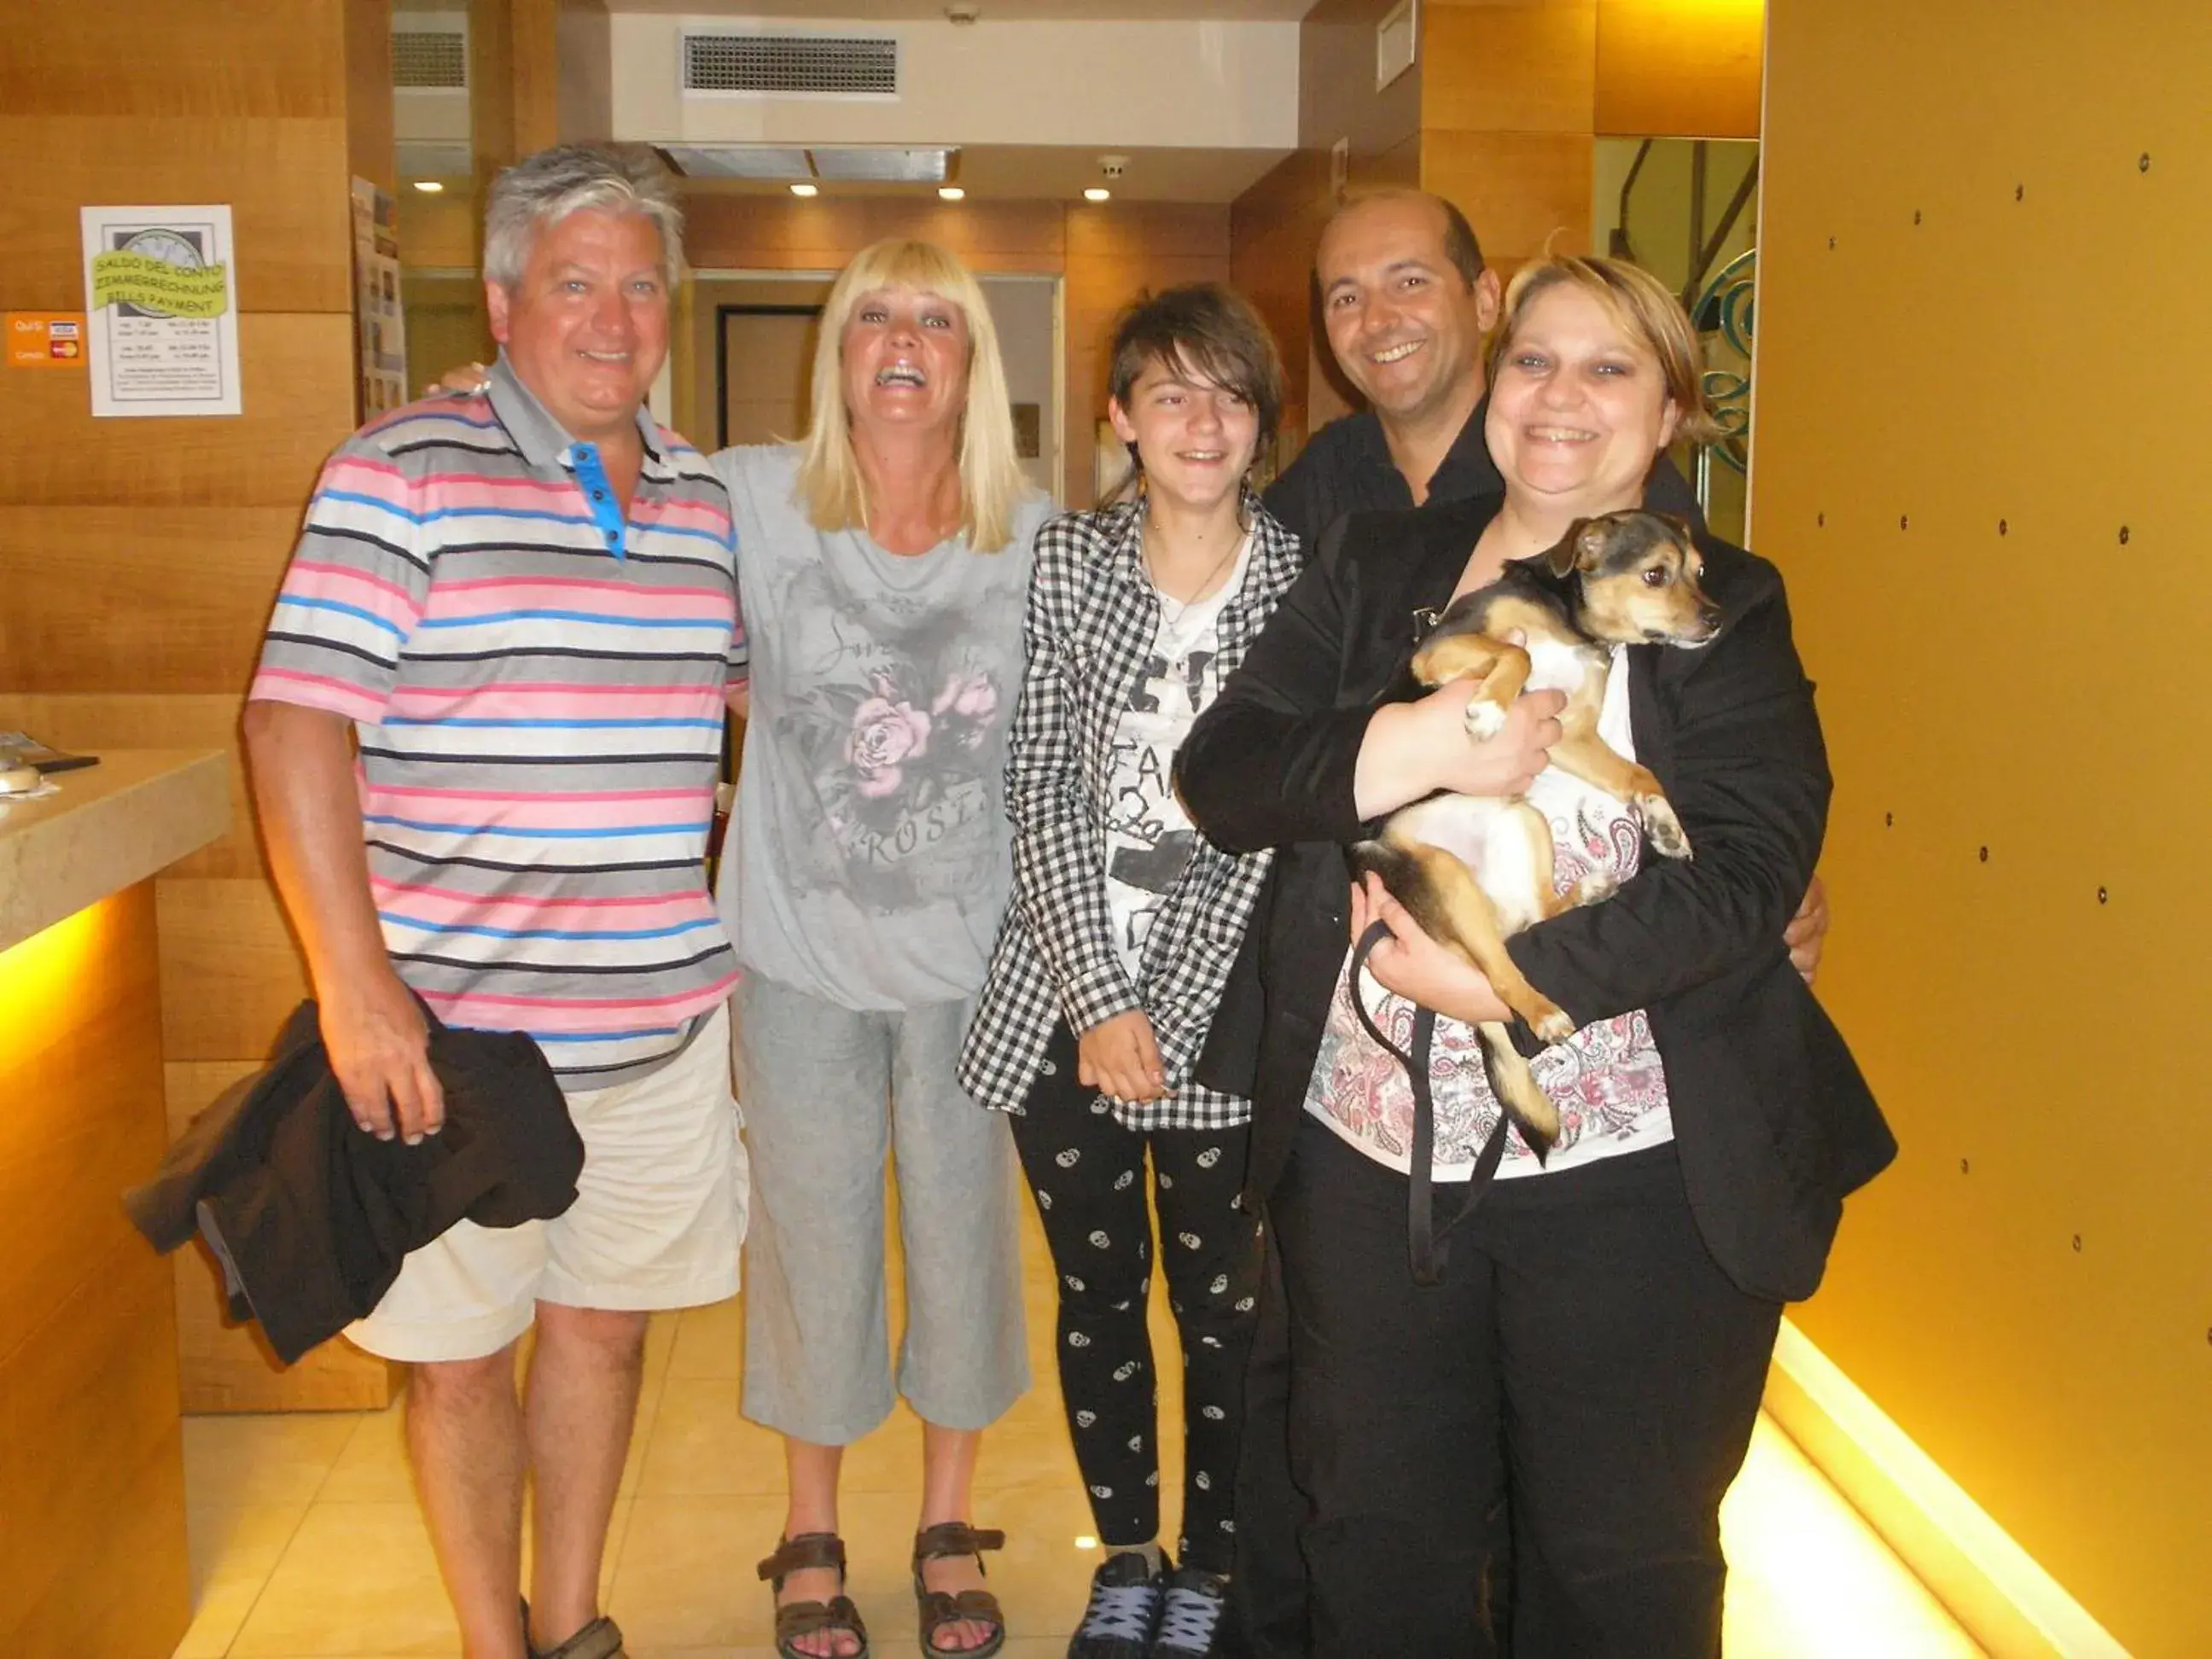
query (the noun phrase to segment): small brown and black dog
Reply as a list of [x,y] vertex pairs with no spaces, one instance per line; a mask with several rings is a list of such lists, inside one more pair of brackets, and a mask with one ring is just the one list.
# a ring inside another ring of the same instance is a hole
[[[1627,805],[1661,855],[1687,860],[1692,848],[1654,775],[1616,752],[1596,732],[1615,644],[1659,644],[1698,649],[1717,634],[1721,612],[1698,586],[1703,560],[1683,520],[1637,509],[1577,521],[1548,553],[1508,563],[1498,580],[1455,599],[1415,650],[1410,671],[1426,687],[1471,678],[1481,683],[1467,708],[1467,729],[1479,738],[1496,734],[1522,690],[1558,689],[1568,697],[1550,764]],[[1504,941],[1536,921],[1609,896],[1611,878],[1592,875],[1567,894],[1555,893],[1551,825],[1526,799],[1439,793],[1391,814],[1377,836],[1350,849],[1354,872],[1374,872],[1432,939],[1461,954],[1487,977],[1503,1001],[1549,1042],[1571,1035],[1571,1019],[1521,975]],[[1540,1161],[1559,1137],[1560,1117],[1501,1024],[1478,1026],[1489,1079],[1502,1107]]]

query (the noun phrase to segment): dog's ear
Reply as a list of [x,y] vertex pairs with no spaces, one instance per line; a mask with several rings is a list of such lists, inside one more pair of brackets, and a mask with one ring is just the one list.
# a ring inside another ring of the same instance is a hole
[[1563,578],[1576,568],[1592,569],[1602,548],[1602,532],[1590,518],[1576,519],[1562,538],[1544,555],[1550,572],[1556,578]]

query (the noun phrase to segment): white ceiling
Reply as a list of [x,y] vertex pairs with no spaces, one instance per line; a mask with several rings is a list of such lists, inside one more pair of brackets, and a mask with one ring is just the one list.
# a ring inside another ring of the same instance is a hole
[[[1181,21],[1208,20],[1244,22],[1300,21],[1318,0],[977,0],[983,26],[993,21],[1072,21],[1141,20]],[[946,0],[608,0],[610,11],[714,16],[776,17],[823,21],[943,21]]]

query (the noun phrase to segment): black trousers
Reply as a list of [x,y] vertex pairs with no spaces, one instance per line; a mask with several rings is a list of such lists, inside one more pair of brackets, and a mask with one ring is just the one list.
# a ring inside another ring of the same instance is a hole
[[1246,1370],[1243,1428],[1236,1488],[1236,1549],[1222,1647],[1225,1659],[1305,1659],[1310,1651],[1310,1587],[1299,1537],[1310,1505],[1292,1479],[1289,1449],[1290,1341],[1279,1257],[1272,1225],[1266,1225],[1258,1316]]
[[[1408,1270],[1405,1181],[1308,1121],[1270,1212],[1281,1255],[1291,1350],[1290,1441],[1295,1482],[1311,1499],[1300,1540],[1311,1577],[1312,1653],[1319,1659],[1401,1654],[1442,1659],[1711,1659],[1719,1653],[1723,1582],[1717,1509],[1749,1446],[1781,1309],[1735,1289],[1702,1245],[1671,1146],[1492,1188],[1474,1215],[1454,1231],[1443,1283],[1418,1287]],[[1510,1588],[1504,1617],[1493,1594],[1498,1507],[1510,1499]]]
[[1150,1543],[1159,1530],[1155,1374],[1146,1315],[1152,1279],[1152,1228],[1145,1176],[1148,1151],[1160,1231],[1160,1258],[1183,1351],[1185,1492],[1177,1559],[1214,1573],[1231,1573],[1235,1547],[1234,1507],[1246,1364],[1256,1310],[1261,1251],[1255,1219],[1234,1206],[1245,1168],[1249,1129],[1133,1131],[1121,1126],[1078,1079],[1074,1037],[1063,1028],[1047,1049],[1047,1066],[1011,1126],[1060,1281],[1055,1352],[1073,1440],[1101,1541],[1109,1547]]

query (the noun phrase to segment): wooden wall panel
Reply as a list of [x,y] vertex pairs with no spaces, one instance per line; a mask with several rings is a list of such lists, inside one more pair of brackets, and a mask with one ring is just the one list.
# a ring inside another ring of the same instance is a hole
[[390,70],[392,0],[340,0],[343,9],[346,139],[349,174],[365,178],[389,192],[397,192],[396,116]]
[[[173,1547],[173,1518],[185,1511],[187,1498],[182,1455],[182,1427],[179,1422],[140,1462],[117,1495],[100,1538],[112,1573],[65,1575],[15,1616],[10,1650],[22,1656],[160,1656],[167,1652],[190,1612],[190,1559]],[[149,1304],[149,1333],[161,1316],[159,1308]]]
[[1421,125],[1425,129],[1586,134],[1589,132],[1597,70],[1597,0],[1549,0],[1501,4],[1493,0],[1427,0],[1421,9],[1423,54]]
[[1310,347],[1314,332],[1311,263],[1319,236],[1333,208],[1328,156],[1318,150],[1302,149],[1284,159],[1232,204],[1231,219],[1231,282],[1255,304],[1275,337],[1285,363],[1286,458],[1311,430],[1307,416]]
[[137,1240],[116,1200],[125,1187],[150,1173],[164,1144],[153,884],[142,883],[68,920],[0,958],[0,981],[8,1004],[8,1040],[0,1068],[0,1215],[9,1218],[9,1248],[0,1254],[0,1352],[3,1356],[29,1329],[49,1320],[74,1292],[90,1264]]
[[0,566],[10,573],[0,589],[0,659],[11,664],[11,678],[22,691],[89,692],[134,683],[143,693],[234,691],[246,684],[256,660],[268,605],[295,538],[300,514],[286,508],[178,508],[154,514],[132,507],[0,507]]
[[421,267],[473,271],[477,263],[482,210],[473,192],[464,193],[449,183],[447,191],[433,195],[409,189],[398,198],[397,227],[403,264],[403,284],[408,280],[407,271]]
[[[2201,556],[2203,384],[2212,366],[2212,317],[2202,301],[2203,204],[2212,197],[2211,13],[2198,6],[2130,4],[2089,10],[2050,0],[1994,9],[1958,0],[1778,1],[1770,14],[1751,539],[1783,568],[1838,781],[1823,863],[1838,921],[1820,987],[1899,1133],[1898,1164],[1850,1205],[1826,1285],[1796,1319],[1806,1334],[2127,1650],[2144,1659],[2196,1659],[2212,1626],[2201,1540],[2212,1536],[2212,1093],[2195,1063],[2212,891],[2174,838],[2212,815],[2204,768],[2172,760],[2212,752],[2212,705],[2201,670],[2212,568]],[[2127,251],[2111,315],[2130,367],[2106,373],[2085,350],[2082,295],[2112,289],[2112,249]],[[2072,1017],[2082,987],[2127,1013],[2124,1034]],[[2056,691],[2051,664],[2095,665]],[[2100,414],[2062,418],[2069,396]]]
[[[142,1468],[165,1448],[180,1457],[175,1312],[169,1274],[135,1233],[84,1264],[86,1277],[50,1320],[24,1331],[24,1339],[0,1365],[0,1467],[10,1519],[5,1593],[0,1595],[0,1634],[6,1634],[11,1615],[52,1598],[81,1607],[97,1596],[135,1595],[136,1565],[116,1559],[112,1520]],[[172,1604],[147,1608],[140,1623],[168,1636],[168,1643],[135,1647],[137,1652],[167,1651],[185,1624],[186,1602],[180,1594]],[[184,1515],[181,1501],[167,1518],[172,1534],[163,1555],[182,1563]],[[174,1591],[182,1591],[181,1575],[162,1574]],[[58,1597],[55,1593],[67,1580],[81,1581]]]
[[1763,41],[1766,3],[1761,0],[1597,0],[1595,131],[1602,136],[1757,138],[1760,134]]
[[975,202],[956,204],[905,198],[823,198],[807,202],[791,198],[694,191],[686,193],[686,254],[694,269],[801,270],[836,272],[861,247],[887,237],[909,237],[939,242],[977,271],[1044,271],[1061,270],[1066,254],[1065,206],[1053,202]]
[[[0,956],[0,1004],[9,1008],[9,1040],[0,1061],[0,1214],[7,1218],[8,1250],[0,1253],[0,1645],[21,1653],[167,1653],[188,1618],[173,1295],[169,1273],[128,1224],[116,1195],[158,1164],[163,1131],[154,895],[143,882],[81,912]],[[128,1641],[117,1647],[74,1642],[103,1609]],[[135,1499],[156,1507],[126,1519],[124,1506]]]
[[1587,134],[1519,133],[1431,130],[1423,133],[1420,185],[1455,201],[1476,230],[1487,261],[1504,275],[1547,249],[1569,254],[1589,251],[1595,141]]
[[356,358],[350,313],[247,313],[239,319],[243,415],[236,417],[93,419],[83,380],[70,374],[10,371],[6,398],[0,398],[0,505],[181,507],[303,507],[325,457],[352,428]]
[[[79,204],[226,202],[232,204],[239,302],[245,311],[336,312],[350,307],[349,230],[346,229],[347,133],[342,118],[287,119],[266,117],[148,118],[137,124],[145,147],[114,145],[112,118],[96,114],[31,117],[0,103],[0,148],[14,169],[50,181],[41,191],[0,192],[0,244],[9,250],[8,306],[83,309],[84,284]],[[238,190],[240,155],[253,155],[256,189]],[[84,383],[76,376],[53,375],[72,386],[82,401]]]
[[1598,0],[1543,0],[1529,4],[1462,4],[1448,3],[1423,8],[1422,108],[1419,185],[1453,201],[1468,216],[1489,262],[1504,275],[1550,246],[1562,252],[1587,252],[1592,221],[1594,104]]
[[224,1060],[264,1054],[283,1019],[309,991],[305,971],[273,888],[260,879],[208,879],[164,882],[158,891],[163,951],[163,1054],[173,1062]]
[[[283,7],[238,6],[218,0],[118,0],[96,7],[47,2],[9,7],[4,53],[0,53],[0,107],[12,115],[71,118],[99,113],[125,121],[166,116],[228,119],[243,115],[301,118],[344,116],[348,91],[340,0],[300,0]],[[21,179],[17,187],[46,188],[46,180]]]

